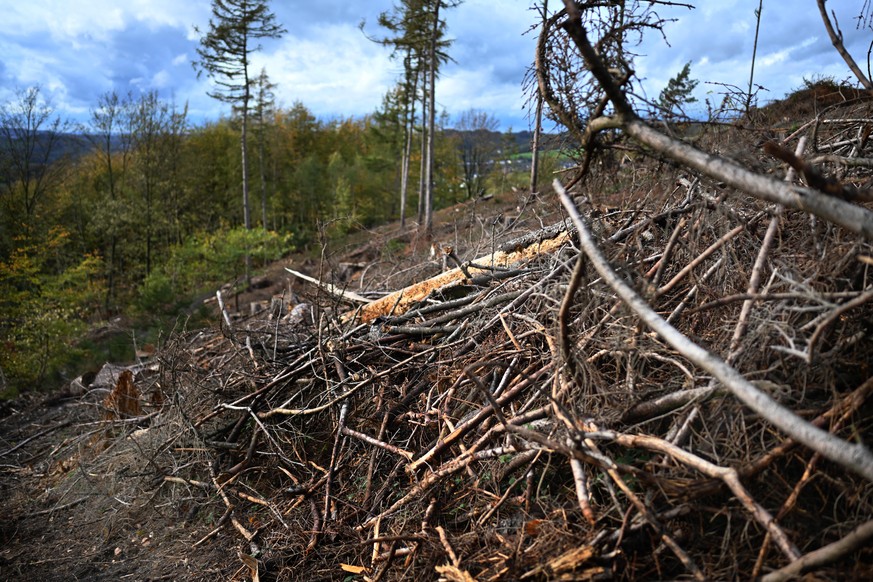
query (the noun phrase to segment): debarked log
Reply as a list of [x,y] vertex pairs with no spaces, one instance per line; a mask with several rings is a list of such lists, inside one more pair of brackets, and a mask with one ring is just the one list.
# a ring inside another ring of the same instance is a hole
[[[347,322],[359,317],[362,323],[370,323],[380,316],[397,315],[404,313],[417,303],[428,297],[431,293],[464,283],[467,279],[464,269],[457,267],[436,276],[394,292],[344,315],[343,320]],[[520,265],[541,255],[555,252],[571,240],[570,231],[564,230],[549,238],[538,240],[525,247],[508,250],[501,250],[462,264],[470,276],[485,275],[496,269],[504,269]]]

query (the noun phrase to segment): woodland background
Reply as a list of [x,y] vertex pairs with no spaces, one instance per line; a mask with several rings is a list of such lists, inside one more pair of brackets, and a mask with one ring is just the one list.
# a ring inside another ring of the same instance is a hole
[[[130,343],[151,344],[182,310],[197,318],[196,297],[244,274],[244,256],[250,252],[257,268],[296,249],[305,249],[331,238],[399,218],[400,154],[404,140],[398,105],[388,94],[382,109],[362,119],[317,120],[301,102],[286,109],[257,101],[258,118],[250,138],[255,225],[251,231],[241,227],[239,121],[234,117],[192,127],[184,107],[161,100],[154,92],[139,96],[110,94],[98,98],[89,127],[76,127],[56,117],[37,87],[21,90],[18,100],[0,107],[0,359],[1,394],[8,397],[22,390],[53,388],[82,368],[104,360],[130,358]],[[530,163],[530,132],[498,134],[495,120],[485,112],[470,111],[453,120],[444,112],[436,139],[435,202],[437,209],[490,192],[526,186]],[[409,179],[417,185],[420,174],[420,153],[412,152]],[[112,319],[122,317],[135,333],[112,334]],[[544,162],[547,177],[558,162],[557,152]],[[416,207],[406,213],[416,219]]]

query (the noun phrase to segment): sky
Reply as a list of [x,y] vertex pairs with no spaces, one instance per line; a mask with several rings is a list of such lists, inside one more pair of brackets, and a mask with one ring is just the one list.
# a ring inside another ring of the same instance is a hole
[[[209,81],[192,68],[199,37],[194,26],[206,31],[210,14],[210,0],[0,0],[0,104],[14,100],[16,91],[37,84],[60,117],[85,122],[100,96],[112,90],[122,94],[157,90],[164,100],[188,104],[190,119],[197,124],[227,115],[229,106],[208,97]],[[257,73],[263,66],[275,84],[278,104],[287,108],[299,101],[322,120],[364,116],[375,111],[401,75],[401,63],[390,60],[390,50],[367,39],[364,33],[379,37],[378,14],[392,9],[393,0],[273,0],[271,7],[287,32],[280,40],[267,40],[252,61]],[[445,10],[453,62],[446,65],[436,87],[438,107],[448,113],[450,122],[467,109],[477,109],[495,116],[502,130],[527,130],[533,124],[522,82],[533,60],[536,33],[528,30],[540,20],[531,0],[467,0],[458,7]],[[698,9],[660,8],[660,16],[677,19],[665,27],[666,39],[651,34],[637,50],[643,55],[634,64],[647,94],[654,98],[686,62],[691,62],[691,78],[699,80],[697,99],[719,102],[723,84],[747,88],[758,0],[697,1]],[[847,67],[829,41],[814,0],[764,1],[755,80],[768,90],[759,92],[761,103],[777,99],[802,86],[805,79],[828,77],[852,80]],[[873,30],[857,25],[863,1],[830,1],[827,8],[835,11],[848,48],[864,69]],[[550,0],[551,10],[562,5],[558,0]]]

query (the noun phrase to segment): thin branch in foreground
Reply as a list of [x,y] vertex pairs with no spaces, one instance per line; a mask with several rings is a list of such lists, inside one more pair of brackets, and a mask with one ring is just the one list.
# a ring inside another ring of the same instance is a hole
[[791,560],[797,560],[800,556],[799,550],[787,537],[770,514],[752,498],[740,481],[738,473],[735,469],[722,467],[708,461],[660,438],[644,435],[630,435],[609,431],[599,431],[596,427],[592,427],[600,435],[605,438],[611,438],[617,443],[628,447],[645,449],[667,455],[675,460],[695,469],[706,475],[722,480],[746,509],[766,530],[772,537],[786,556]]
[[578,13],[572,2],[565,0],[570,17],[563,25],[584,59],[586,66],[612,102],[616,112],[616,117],[598,117],[590,119],[586,131],[596,132],[607,129],[620,129],[640,143],[692,169],[759,199],[807,212],[861,235],[868,240],[873,240],[873,212],[835,197],[825,195],[815,190],[795,187],[767,176],[750,171],[737,164],[719,156],[707,153],[658,131],[643,121],[632,108],[625,93],[620,87],[589,40]]
[[864,74],[851,55],[846,49],[842,41],[842,32],[834,29],[827,12],[825,4],[825,0],[817,0],[817,4],[825,27],[828,33],[830,39],[835,48],[855,75],[861,84],[869,91],[873,91],[873,82]]

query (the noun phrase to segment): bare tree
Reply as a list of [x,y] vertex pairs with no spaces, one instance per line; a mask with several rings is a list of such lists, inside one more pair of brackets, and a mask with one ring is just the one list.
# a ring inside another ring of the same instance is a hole
[[468,199],[476,198],[485,194],[485,180],[489,165],[494,162],[493,158],[497,149],[493,134],[499,128],[499,121],[492,115],[484,111],[474,109],[470,109],[460,114],[454,128],[459,131],[459,147],[464,178],[464,186]]
[[44,200],[61,178],[63,168],[61,162],[63,135],[70,131],[70,124],[54,114],[54,110],[41,94],[41,87],[35,86],[17,92],[15,100],[0,106],[0,194],[0,201],[7,212],[6,216],[16,218],[10,230],[30,238],[36,226],[37,214]]

